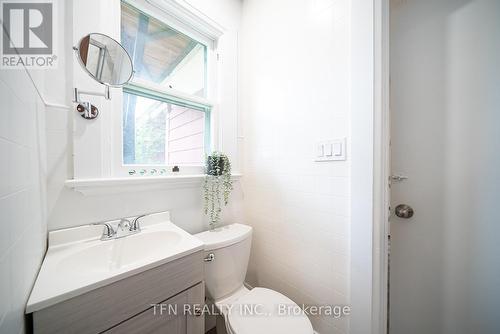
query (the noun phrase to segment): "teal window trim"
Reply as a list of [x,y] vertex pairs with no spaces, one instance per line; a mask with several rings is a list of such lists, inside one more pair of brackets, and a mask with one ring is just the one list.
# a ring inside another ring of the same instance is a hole
[[211,115],[212,107],[209,105],[174,96],[163,92],[146,88],[130,83],[123,86],[123,92],[129,94],[143,97],[184,107],[195,109],[204,112],[205,116],[204,143],[204,150],[206,155],[209,155],[211,151]]
[[123,88],[123,92],[144,97],[164,102],[171,103],[181,106],[189,107],[195,109],[205,112],[210,112],[211,108],[210,104],[205,104],[201,102],[194,101],[188,98],[184,98],[175,96],[162,91],[144,87],[133,83],[127,83]]

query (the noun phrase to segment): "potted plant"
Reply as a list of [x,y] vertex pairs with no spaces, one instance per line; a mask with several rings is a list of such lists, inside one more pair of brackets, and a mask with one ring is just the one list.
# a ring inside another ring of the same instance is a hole
[[211,229],[216,228],[220,221],[221,217],[222,207],[228,204],[229,197],[233,187],[231,177],[231,164],[229,158],[224,154],[220,152],[213,152],[206,160],[206,174],[204,184],[204,212],[209,218],[209,224]]

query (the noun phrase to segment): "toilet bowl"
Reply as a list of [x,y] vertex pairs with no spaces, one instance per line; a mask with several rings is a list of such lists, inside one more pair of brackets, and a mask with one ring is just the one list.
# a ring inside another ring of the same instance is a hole
[[233,224],[201,233],[195,235],[205,244],[205,282],[208,297],[212,300],[224,318],[224,324],[217,324],[217,333],[225,331],[229,334],[250,334],[259,333],[282,334],[314,334],[313,328],[307,316],[301,312],[299,306],[286,296],[276,291],[270,289],[257,287],[252,289],[247,289],[244,284],[249,258],[251,245],[252,229],[249,225]]

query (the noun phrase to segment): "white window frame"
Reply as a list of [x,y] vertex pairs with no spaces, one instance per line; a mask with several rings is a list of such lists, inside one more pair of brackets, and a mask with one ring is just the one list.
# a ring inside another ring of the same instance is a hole
[[[219,146],[218,125],[218,107],[216,103],[217,91],[218,55],[217,42],[224,29],[200,12],[183,2],[175,0],[122,0],[147,15],[160,21],[172,28],[205,45],[207,50],[206,97],[200,97],[183,93],[174,89],[132,78],[128,86],[133,88],[150,91],[168,96],[175,100],[182,100],[195,105],[203,105],[210,109],[210,136],[209,151],[217,150]],[[172,165],[123,165],[123,125],[122,116],[123,92],[119,96],[113,97],[112,136],[111,148],[113,160],[111,166],[113,177],[161,176],[159,172],[165,170],[164,175],[172,175]],[[179,174],[203,174],[203,165],[182,165]],[[145,170],[144,176],[140,173]],[[155,169],[156,173],[152,174]]]

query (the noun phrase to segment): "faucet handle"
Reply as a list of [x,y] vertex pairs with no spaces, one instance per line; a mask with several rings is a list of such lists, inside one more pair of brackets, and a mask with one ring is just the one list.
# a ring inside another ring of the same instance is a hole
[[130,231],[140,231],[140,228],[139,219],[144,217],[147,215],[145,214],[138,216],[132,220],[132,223],[130,225]]
[[103,232],[101,238],[101,240],[107,240],[112,238],[115,236],[116,232],[113,228],[111,224],[106,222],[101,222],[99,223],[95,223],[92,225],[101,225],[104,227]]

